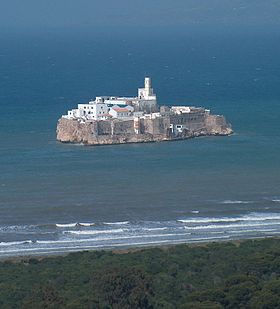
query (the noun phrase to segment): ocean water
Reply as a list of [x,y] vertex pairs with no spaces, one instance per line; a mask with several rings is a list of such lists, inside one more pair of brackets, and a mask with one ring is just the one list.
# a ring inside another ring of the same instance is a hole
[[[1,109],[0,142],[0,256],[51,253],[88,249],[113,248],[154,244],[209,241],[272,236],[280,234],[280,139],[279,135],[280,97],[280,33],[256,33],[199,34],[190,33],[168,36],[135,36],[127,35],[105,36],[50,33],[46,36],[32,35],[1,34],[0,57],[0,103]],[[146,75],[150,75],[160,104],[185,104],[208,107],[213,113],[224,114],[234,127],[235,135],[228,137],[210,137],[174,142],[92,147],[57,143],[55,137],[56,123],[59,117],[69,109],[98,95],[135,95]]]

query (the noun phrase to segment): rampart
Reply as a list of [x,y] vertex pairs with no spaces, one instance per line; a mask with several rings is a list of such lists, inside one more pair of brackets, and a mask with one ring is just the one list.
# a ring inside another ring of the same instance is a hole
[[77,143],[81,143],[89,145],[120,144],[126,143],[149,142],[175,140],[184,139],[199,136],[221,135],[222,136],[229,135],[233,133],[231,126],[226,120],[224,116],[216,115],[212,115],[206,110],[201,109],[194,112],[178,114],[170,113],[166,113],[157,117],[147,117],[119,120],[121,119],[115,119],[84,121],[79,121],[79,119],[72,119],[60,118],[57,125],[57,140],[62,142]]

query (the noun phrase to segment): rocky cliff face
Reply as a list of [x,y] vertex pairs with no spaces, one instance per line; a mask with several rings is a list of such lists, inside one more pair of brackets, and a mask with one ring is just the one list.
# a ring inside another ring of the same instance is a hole
[[224,136],[230,135],[234,132],[233,131],[230,123],[227,122],[224,116],[218,115],[207,115],[205,119],[205,127],[207,131],[207,135],[226,135]]
[[[117,120],[97,121],[83,123],[76,120],[63,118],[59,119],[57,126],[57,140],[61,142],[74,143],[81,143],[87,145],[95,145],[118,144],[131,143],[148,142],[161,141],[192,138],[191,137],[214,135],[219,135],[223,136],[232,134],[233,132],[231,125],[227,122],[223,116],[213,115],[206,115],[203,124],[202,122],[200,128],[193,130],[184,129],[181,133],[175,134],[172,133],[168,130],[153,130],[154,134],[145,131],[140,134],[134,134],[133,121],[121,121]],[[157,121],[155,121],[155,126],[157,126]],[[144,128],[147,123],[143,123]]]

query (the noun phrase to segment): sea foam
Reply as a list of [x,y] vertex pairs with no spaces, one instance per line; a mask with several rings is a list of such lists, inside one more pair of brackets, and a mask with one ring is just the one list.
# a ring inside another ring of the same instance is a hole
[[250,221],[257,221],[276,220],[280,220],[280,214],[271,214],[251,213],[251,214],[243,216],[237,217],[210,217],[204,218],[200,217],[187,219],[181,219],[177,220],[178,222],[185,223],[210,223],[229,222]]
[[[197,230],[214,229],[218,229],[227,228],[225,229],[234,228],[240,228],[252,227],[267,226],[276,225],[280,225],[280,222],[276,222],[278,223],[265,223],[241,224],[243,223],[237,224],[229,224],[219,225],[215,224],[209,225],[191,226],[185,226],[185,229],[190,230]],[[258,231],[256,228],[255,232]]]
[[220,203],[222,204],[249,204],[253,203],[253,201],[249,201],[235,200],[225,200]]
[[78,225],[77,221],[76,223],[72,223],[60,224],[56,224],[56,227],[61,228],[76,227]]
[[95,225],[95,223],[78,223],[79,226],[89,227]]
[[103,234],[120,233],[124,232],[126,230],[122,229],[114,229],[112,230],[95,230],[79,231],[64,231],[63,233],[69,234],[80,235],[90,235]]
[[121,221],[119,222],[103,222],[103,224],[108,225],[125,225],[129,224],[129,221]]
[[16,245],[29,244],[33,243],[32,240],[27,240],[23,241],[18,241],[4,242],[0,242],[0,246],[12,246]]

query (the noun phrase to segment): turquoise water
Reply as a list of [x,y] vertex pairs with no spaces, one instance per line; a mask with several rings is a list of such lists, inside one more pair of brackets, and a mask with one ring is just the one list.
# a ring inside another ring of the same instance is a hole
[[[279,141],[280,89],[279,34],[233,34],[226,36],[179,34],[168,39],[161,37],[146,38],[142,37],[129,37],[64,36],[51,34],[47,37],[7,35],[1,39],[0,54],[0,102],[1,106],[0,159],[0,254],[5,255],[59,251],[171,242],[180,242],[266,236],[280,233],[280,169],[279,165],[280,145]],[[69,109],[98,95],[134,95],[143,82],[144,75],[150,75],[160,103],[197,105],[209,108],[215,113],[224,114],[232,124],[235,131],[234,136],[201,138],[177,142],[94,147],[58,143],[55,139],[56,120]]]

